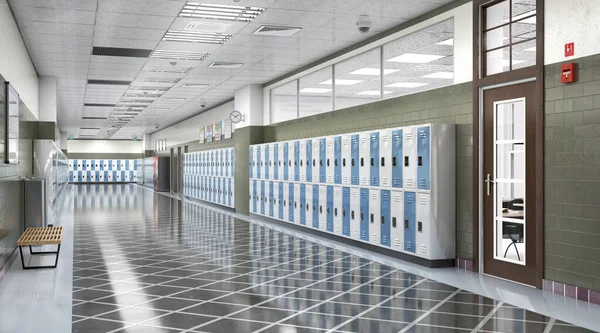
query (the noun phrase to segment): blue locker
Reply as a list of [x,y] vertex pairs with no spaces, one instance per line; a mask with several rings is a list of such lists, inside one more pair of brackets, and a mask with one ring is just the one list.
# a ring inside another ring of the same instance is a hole
[[313,223],[313,228],[318,229],[319,229],[319,187],[318,185],[314,185],[312,186],[313,196],[313,215],[312,219]]
[[360,188],[360,240],[369,242],[369,189]]
[[95,171],[94,174],[94,180],[95,182],[99,182],[100,180],[100,173],[99,171]]
[[273,175],[275,180],[278,180],[279,176],[279,167],[278,163],[279,159],[279,144],[275,142],[273,151],[274,155],[272,159],[274,167],[273,171]]
[[270,175],[270,166],[271,162],[270,157],[270,152],[269,145],[265,145],[264,148],[265,161],[264,162],[265,167],[264,168],[264,179],[269,179]]
[[104,177],[103,181],[106,182],[110,181],[109,180],[109,173],[108,171],[104,171]]
[[230,173],[231,177],[234,177],[235,167],[235,150],[233,149],[231,149],[231,160]]
[[370,186],[379,186],[380,180],[379,181],[380,161],[380,152],[379,141],[380,137],[379,132],[375,132],[370,134],[370,155],[371,153],[370,162]]
[[381,202],[380,217],[381,215],[381,230],[380,234],[381,238],[380,244],[384,246],[391,247],[391,192],[388,190],[382,190],[380,198]]
[[81,170],[83,171],[87,170],[86,160],[81,160]]
[[69,182],[73,182],[74,181],[73,179],[73,175],[74,171],[70,170],[72,171],[69,171]]
[[261,165],[263,161],[261,159],[261,152],[262,148],[261,146],[257,146],[256,149],[256,161],[257,159],[256,167],[255,172],[256,170],[256,177],[257,179],[261,179],[262,175],[261,174]]
[[265,191],[265,182],[263,181],[261,181],[261,189],[260,208],[260,212],[263,216],[265,213],[265,203],[264,196],[266,192]]
[[334,139],[334,183],[337,184],[341,184],[342,182],[342,140],[341,136],[336,136]]
[[121,169],[121,165],[120,160],[117,160],[117,164],[116,162],[117,167],[117,171],[120,171]]
[[[220,178],[216,178],[215,181],[217,186],[216,189],[216,202],[220,204],[221,202],[222,204],[222,194],[221,183]],[[263,187],[264,189],[264,185],[263,183]],[[264,209],[264,205],[262,205],[263,207]]]
[[87,170],[89,171],[86,171],[86,180],[87,182],[91,182],[91,171]]
[[78,166],[78,160],[73,160],[73,171],[77,171],[79,169]]
[[121,182],[125,182],[126,178],[125,176],[126,172],[125,171],[121,171]]
[[250,179],[253,179],[254,177],[253,173],[254,167],[254,159],[253,150],[253,146],[250,146],[249,149],[249,175]]
[[430,127],[419,127],[417,130],[417,167],[418,189],[430,190]]
[[295,213],[294,204],[294,183],[289,183],[288,185],[289,189],[288,192],[289,198],[288,197],[289,203],[288,207],[289,211],[288,217],[288,221],[294,223],[294,211]]
[[90,169],[90,170],[95,171],[95,160],[91,160]]
[[[230,177],[228,180],[228,190],[229,192],[228,197],[228,201],[227,203],[229,207],[232,207],[232,195],[233,197],[232,188],[232,180]],[[272,212],[272,209],[271,210]]]
[[126,160],[126,170],[130,170],[130,161],[128,160]]
[[333,186],[327,186],[327,221],[326,228],[328,232],[334,232],[333,214],[334,198],[334,191]]
[[283,168],[284,166],[284,180],[289,180],[289,156],[289,146],[288,142],[284,142],[284,157],[283,159],[284,163]]
[[134,160],[134,170],[137,170],[138,168],[138,160]]
[[344,187],[343,190],[343,200],[342,205],[343,209],[342,214],[342,234],[345,236],[350,237],[350,211],[351,213],[350,204],[350,188],[348,187]]
[[319,161],[319,178],[320,176],[319,182],[322,183],[326,183],[326,160],[327,162],[326,149],[327,145],[326,144],[326,138],[321,138],[319,141],[319,154],[320,152]]
[[306,147],[306,181],[308,182],[312,182],[312,170],[313,166],[312,161],[313,160],[312,155],[312,140],[309,139],[305,141]]
[[252,211],[253,213],[257,213],[257,182],[258,181],[254,180],[252,182]]
[[397,188],[402,188],[403,184],[403,130],[394,130],[392,133],[392,187]]
[[301,206],[300,213],[300,224],[302,225],[306,225],[306,184],[300,184],[300,208]]
[[284,184],[280,182],[281,183],[278,183],[279,190],[278,192],[279,200],[278,198],[279,206],[278,204],[279,210],[278,214],[279,212],[278,218],[281,220],[283,220],[283,208],[284,210],[283,201],[283,188]]
[[102,171],[104,170],[104,160],[99,160],[99,170]]
[[82,182],[82,171],[77,171],[77,182]]
[[112,160],[107,160],[108,165],[106,166],[108,166],[108,170],[111,171],[113,171],[112,164]]
[[294,145],[294,181],[300,181],[300,142],[295,140]]
[[416,237],[415,223],[416,219],[416,192],[405,192],[404,197],[404,251],[415,253],[416,249],[415,243]]
[[129,179],[132,183],[134,180],[134,171],[129,171]]
[[351,135],[351,185],[359,185],[360,178],[359,177],[359,151],[360,139],[358,134]]
[[269,206],[269,215],[270,217],[274,217],[275,216],[274,211],[273,194],[274,192],[274,184],[271,180],[269,183],[269,198],[267,198]]

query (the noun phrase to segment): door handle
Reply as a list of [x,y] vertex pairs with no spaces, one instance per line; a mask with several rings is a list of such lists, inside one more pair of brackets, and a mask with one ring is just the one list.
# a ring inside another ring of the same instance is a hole
[[485,180],[487,191],[487,196],[490,196],[491,194],[491,187],[493,183],[495,183],[496,182],[492,180],[490,174],[487,174],[486,180]]

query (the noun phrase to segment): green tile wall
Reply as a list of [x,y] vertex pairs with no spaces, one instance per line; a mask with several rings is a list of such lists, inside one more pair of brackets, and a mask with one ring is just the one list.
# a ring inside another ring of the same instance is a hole
[[586,288],[600,290],[600,54],[576,60],[577,66],[576,83],[565,85],[560,82],[560,64],[545,66],[545,183],[545,278],[551,280]]
[[452,123],[457,124],[457,153],[456,168],[457,186],[456,190],[457,208],[457,257],[465,259],[472,259],[472,149],[472,115],[473,111],[472,98],[473,90],[472,83],[467,83],[386,100],[378,102],[285,122],[264,127],[264,142],[270,142],[354,132],[428,123]]

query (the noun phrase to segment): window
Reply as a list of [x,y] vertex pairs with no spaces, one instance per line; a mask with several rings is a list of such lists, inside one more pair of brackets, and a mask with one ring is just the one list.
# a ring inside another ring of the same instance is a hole
[[272,119],[274,123],[281,122],[297,118],[298,112],[298,96],[297,81],[293,81],[273,89],[272,90]]
[[331,111],[333,110],[333,98],[332,67],[330,66],[300,78],[299,83],[300,87],[299,91],[300,97],[300,117],[304,117]]
[[503,0],[484,8],[483,47],[484,75],[491,75],[536,65],[536,0]]
[[[336,109],[341,109],[373,102],[377,101],[381,99],[381,52],[379,47],[375,49],[354,57],[335,65],[335,105]],[[389,93],[384,90],[384,94]]]

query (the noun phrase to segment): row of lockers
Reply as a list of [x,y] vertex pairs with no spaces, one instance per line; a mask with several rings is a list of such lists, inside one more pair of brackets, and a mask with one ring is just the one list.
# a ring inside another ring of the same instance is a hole
[[69,171],[69,182],[137,182],[138,178],[135,171]]
[[234,192],[235,183],[233,178],[229,177],[215,177],[191,175],[184,175],[184,194],[185,196],[210,202],[229,207],[234,208],[235,203]]
[[234,148],[228,148],[224,149],[220,149],[198,152],[184,154],[184,174],[191,175],[209,176],[230,177],[234,177],[235,167],[235,153]]
[[[427,190],[431,189],[432,167],[441,166],[454,161],[436,160],[433,150],[451,148],[454,152],[455,133],[454,126],[443,124],[428,124],[422,125],[332,136],[250,146],[250,162],[249,175],[251,179],[293,181],[330,184]],[[440,138],[435,142],[432,141],[432,136]]]
[[106,160],[98,159],[100,160],[92,159],[73,159],[69,161],[69,170],[74,171],[135,171],[137,167],[140,162],[139,160],[120,160],[110,159]]
[[432,206],[432,194],[411,191],[375,189],[257,180],[250,180],[250,209],[252,213],[296,224],[418,256],[429,260],[448,259],[454,258],[455,248],[454,216],[437,216],[438,212]]

